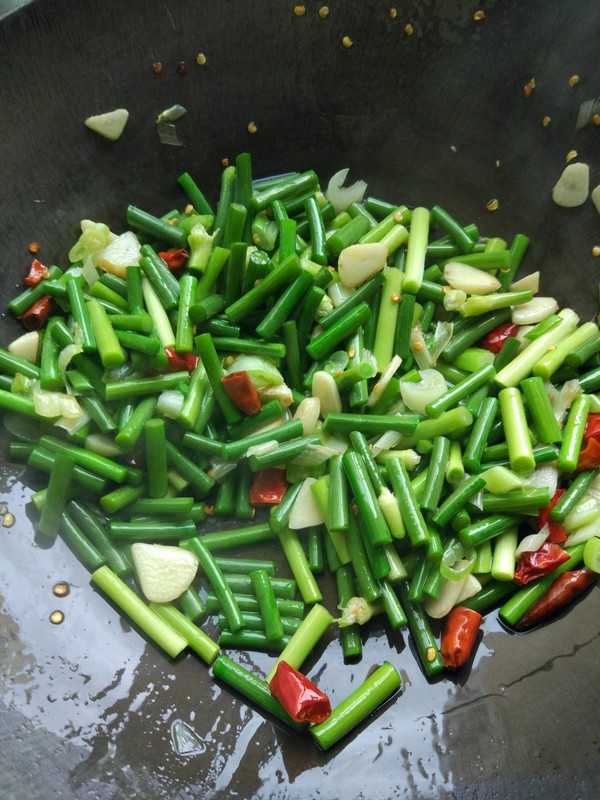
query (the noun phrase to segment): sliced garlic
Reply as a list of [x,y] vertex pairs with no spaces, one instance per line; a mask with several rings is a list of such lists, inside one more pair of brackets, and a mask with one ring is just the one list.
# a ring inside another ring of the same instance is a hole
[[579,162],[574,164],[569,164],[564,170],[552,191],[552,197],[555,203],[562,207],[576,207],[581,205],[586,201],[589,191],[589,165]]
[[196,555],[192,552],[176,546],[152,544],[137,542],[131,546],[131,554],[139,578],[142,591],[146,598],[152,602],[169,602],[180,596],[191,584],[198,569],[199,561]]
[[535,272],[525,276],[517,281],[513,282],[510,286],[510,291],[530,290],[535,295],[539,291],[540,277],[540,271]]
[[129,117],[129,112],[125,109],[121,108],[98,115],[91,116],[86,119],[84,124],[90,129],[108,139],[112,141],[118,140],[122,134]]
[[484,271],[458,261],[454,261],[446,264],[444,268],[444,277],[449,285],[454,289],[462,290],[470,295],[485,295],[493,292],[500,288],[500,281],[493,275]]
[[553,297],[537,297],[526,303],[514,306],[512,312],[512,323],[519,325],[530,325],[539,323],[551,314],[555,313],[558,309],[558,303]]
[[20,336],[7,345],[7,350],[14,355],[36,364],[40,340],[40,335],[38,331],[30,331]]
[[128,266],[138,266],[140,261],[140,244],[134,233],[130,231],[127,231],[120,235],[104,249],[98,261],[97,267],[122,278],[126,278],[126,270]]
[[311,490],[311,486],[317,480],[308,476],[304,481],[295,501],[291,511],[288,523],[289,528],[293,530],[297,530],[319,525],[323,524],[324,521]]
[[351,288],[359,286],[367,280],[383,270],[387,262],[388,248],[384,243],[376,242],[377,243],[358,244],[352,245],[341,251],[338,261],[338,274],[343,285]]

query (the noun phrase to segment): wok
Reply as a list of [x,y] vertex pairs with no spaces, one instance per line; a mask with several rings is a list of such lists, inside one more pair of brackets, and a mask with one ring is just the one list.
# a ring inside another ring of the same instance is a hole
[[[367,181],[373,196],[427,206],[438,202],[464,223],[476,222],[482,232],[510,239],[517,231],[532,237],[525,271],[543,270],[542,288],[589,319],[596,310],[596,264],[589,253],[600,240],[600,222],[591,202],[570,210],[555,207],[549,195],[571,149],[591,165],[593,185],[598,182],[598,128],[574,129],[580,103],[600,94],[597,54],[598,7],[588,2],[492,2],[412,0],[398,5],[397,19],[389,18],[390,0],[331,2],[327,18],[317,14],[323,4],[308,0],[304,16],[293,14],[294,0],[241,3],[230,0],[32,2],[26,6],[0,0],[2,304],[15,294],[29,263],[28,243],[38,240],[45,263],[63,263],[83,216],[123,229],[126,204],[134,203],[157,215],[183,202],[175,178],[187,169],[215,202],[222,159],[251,150],[255,176],[315,168],[324,182],[340,167]],[[2,444],[2,497],[17,520],[13,528],[0,530],[0,593],[2,597],[0,797],[6,798],[146,798],[454,798],[595,797],[598,784],[598,622],[600,594],[596,589],[556,622],[527,635],[510,635],[489,614],[473,662],[456,676],[429,683],[424,679],[404,631],[392,635],[373,624],[361,663],[344,666],[333,637],[307,663],[336,704],[376,664],[389,657],[403,674],[402,693],[328,753],[286,730],[213,681],[204,665],[190,656],[173,663],[126,623],[89,584],[88,574],[60,539],[50,548],[35,536],[34,515],[29,512],[32,474],[10,460]],[[82,126],[85,117],[120,107],[130,110],[130,122],[118,143],[105,141]],[[154,125],[157,114],[177,102],[188,110],[177,125],[183,147],[161,145]],[[190,726],[189,754],[176,753],[170,729],[178,719]],[[5,312],[0,320],[3,345],[16,335],[18,324]],[[241,658],[260,672],[269,665],[269,657],[252,653]],[[72,592],[61,600],[51,593],[57,580],[69,580]],[[64,624],[53,627],[47,617],[56,608],[65,612]],[[527,99],[522,89],[533,77],[537,86]],[[489,199],[499,198],[499,211],[485,210]],[[204,67],[194,61],[200,51],[208,58]],[[154,62],[163,62],[162,75],[151,71]],[[472,19],[481,4],[487,18]]]

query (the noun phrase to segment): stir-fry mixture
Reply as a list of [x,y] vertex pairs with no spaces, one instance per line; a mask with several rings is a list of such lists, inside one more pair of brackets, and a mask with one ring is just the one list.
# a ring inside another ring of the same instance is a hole
[[[189,174],[181,175],[182,206],[159,217],[132,205],[127,209],[127,230],[117,235],[101,222],[82,220],[80,235],[60,267],[33,258],[22,293],[8,304],[27,331],[0,352],[0,407],[12,457],[49,476],[46,488],[33,494],[40,534],[50,540],[61,535],[91,573],[91,581],[172,659],[189,648],[210,666],[214,677],[247,696],[250,702],[329,748],[401,686],[392,655],[337,707],[300,670],[333,633],[346,661],[359,661],[365,647],[360,627],[377,615],[392,629],[407,629],[427,678],[470,664],[483,615],[496,609],[505,625],[520,632],[544,623],[594,583],[600,566],[600,335],[597,324],[539,294],[539,272],[514,280],[528,247],[528,237],[483,238],[475,225],[459,222],[442,206],[412,208],[367,196],[365,183],[343,186],[347,170],[334,176],[324,192],[314,171],[254,180],[249,153],[224,169],[215,210]],[[262,676],[235,662],[235,650],[262,649],[274,655],[271,672]]]

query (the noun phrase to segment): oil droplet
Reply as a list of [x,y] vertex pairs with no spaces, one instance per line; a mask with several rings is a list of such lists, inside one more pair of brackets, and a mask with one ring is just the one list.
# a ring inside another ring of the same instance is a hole
[[64,613],[58,610],[54,610],[49,617],[51,623],[55,625],[61,624],[64,620]]
[[63,597],[67,596],[70,592],[70,586],[68,582],[64,581],[59,581],[54,585],[53,590],[54,595],[58,597]]

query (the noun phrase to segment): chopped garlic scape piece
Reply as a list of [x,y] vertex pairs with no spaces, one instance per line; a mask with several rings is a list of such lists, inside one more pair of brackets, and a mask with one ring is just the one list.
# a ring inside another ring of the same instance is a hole
[[591,195],[591,199],[600,215],[600,183],[592,190]]
[[552,191],[552,197],[555,203],[562,207],[576,207],[581,205],[586,201],[589,191],[589,166],[584,163],[576,163],[574,164],[569,164],[564,170]]
[[197,572],[199,563],[197,556],[193,553],[180,547],[137,542],[132,545],[131,550],[132,558],[139,578],[142,591],[146,598],[152,602],[170,602],[178,597],[189,588]]
[[112,111],[101,114],[88,117],[85,121],[85,125],[90,129],[102,136],[112,141],[118,140],[122,134],[129,117],[129,113],[126,109],[120,108]]
[[354,244],[341,251],[338,261],[338,273],[341,281],[344,286],[353,288],[361,285],[370,278],[382,271],[387,261],[388,249],[386,245],[380,242],[363,244]]

